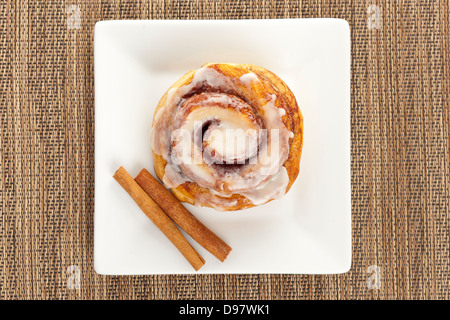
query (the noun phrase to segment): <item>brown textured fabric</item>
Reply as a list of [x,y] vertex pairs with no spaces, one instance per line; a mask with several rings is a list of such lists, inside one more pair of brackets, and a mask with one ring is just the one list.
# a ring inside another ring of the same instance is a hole
[[[51,299],[336,299],[449,299],[449,259],[450,143],[449,139],[450,67],[450,1],[251,1],[246,3],[235,1],[66,1],[17,1],[0,2],[0,238],[0,298]],[[304,18],[308,17],[334,17],[349,20],[352,37],[352,76],[351,80],[353,263],[350,272],[342,275],[234,275],[98,276],[93,269],[94,155],[94,104],[93,29],[96,21],[114,19],[235,19],[258,18]],[[81,273],[80,289],[67,289],[67,267],[77,265]],[[68,29],[67,21],[74,13],[66,13],[69,5],[76,5],[80,8],[81,29]],[[371,15],[370,4],[381,8],[381,29],[368,29],[367,20]],[[380,289],[367,288],[370,265],[380,266]]]

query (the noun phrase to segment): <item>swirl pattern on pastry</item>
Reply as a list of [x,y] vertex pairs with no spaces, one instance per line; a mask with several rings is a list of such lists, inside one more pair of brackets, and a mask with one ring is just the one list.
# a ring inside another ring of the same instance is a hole
[[156,174],[178,199],[195,205],[212,207],[218,210],[230,211],[256,206],[281,197],[288,191],[298,174],[303,138],[303,118],[294,96],[285,83],[273,73],[259,66],[239,64],[206,64],[200,68],[189,72],[169,88],[160,101],[154,115],[151,139]]

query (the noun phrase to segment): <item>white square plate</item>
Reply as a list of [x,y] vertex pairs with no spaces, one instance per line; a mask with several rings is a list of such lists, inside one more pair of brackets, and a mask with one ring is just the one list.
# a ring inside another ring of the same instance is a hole
[[[258,273],[319,274],[342,273],[349,270],[351,263],[351,196],[350,173],[350,31],[347,21],[336,19],[291,19],[287,20],[147,21],[110,21],[96,23],[95,30],[95,219],[94,261],[96,273],[114,275],[214,273]],[[237,212],[219,212],[209,208],[199,208],[186,204],[187,208],[200,220],[234,249],[223,264],[187,235],[188,240],[207,262],[197,273],[172,244],[143,213],[112,176],[121,165],[134,177],[144,167],[154,174],[149,138],[154,110],[161,96],[176,80],[189,70],[196,69],[207,62],[227,62],[256,64],[273,71],[283,79],[295,94],[304,117],[304,143],[299,176],[291,189],[283,198],[258,207]]]

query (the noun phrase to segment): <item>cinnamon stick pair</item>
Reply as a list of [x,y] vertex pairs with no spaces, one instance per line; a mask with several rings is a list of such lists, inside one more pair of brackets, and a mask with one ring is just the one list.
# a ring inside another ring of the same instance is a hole
[[161,184],[144,168],[134,180],[123,167],[120,167],[113,176],[130,195],[142,210],[150,219],[169,239],[185,257],[197,272],[204,265],[205,261],[189,243],[178,228],[176,224],[207,250],[223,262],[231,251],[231,248],[198,220]]

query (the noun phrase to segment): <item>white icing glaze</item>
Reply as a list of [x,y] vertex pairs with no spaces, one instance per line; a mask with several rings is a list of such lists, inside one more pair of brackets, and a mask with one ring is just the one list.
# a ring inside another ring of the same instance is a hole
[[230,164],[236,163],[240,164],[244,164],[246,159],[250,158],[251,156],[256,155],[258,147],[258,131],[254,129],[249,129],[245,130],[240,128],[230,128],[226,126],[218,126],[210,130],[208,129],[204,136],[204,140],[206,144],[205,151],[213,158],[218,161]]
[[201,206],[205,203],[208,203],[210,206],[219,211],[224,211],[228,208],[232,208],[238,204],[238,200],[237,199],[225,198],[219,197],[213,194],[208,194],[200,193],[195,195],[194,204],[196,206]]
[[259,79],[255,73],[251,72],[244,74],[238,79],[242,82],[241,83],[247,86],[252,85],[250,84],[254,81],[259,81]]
[[181,176],[179,170],[180,169],[172,164],[168,164],[165,168],[165,173],[162,180],[165,185],[169,188],[174,188],[187,181],[186,180],[186,179]]
[[283,196],[289,183],[289,177],[286,168],[283,166],[281,166],[279,171],[268,182],[259,188],[240,193],[248,199],[255,205],[260,205],[265,203],[270,200],[279,198]]

